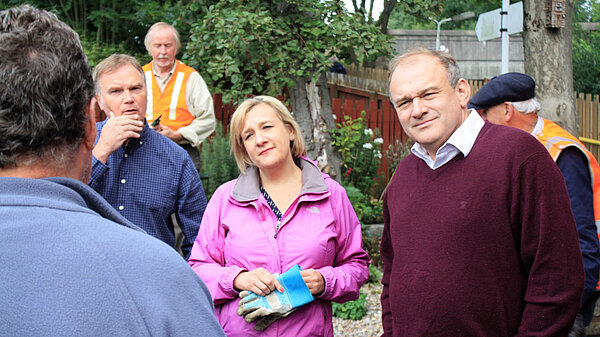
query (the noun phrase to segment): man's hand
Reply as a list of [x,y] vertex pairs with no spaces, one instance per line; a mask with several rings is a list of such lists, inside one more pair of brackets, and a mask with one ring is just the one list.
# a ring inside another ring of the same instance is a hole
[[233,283],[234,288],[238,291],[242,291],[246,290],[251,291],[257,295],[264,296],[272,292],[276,288],[282,293],[284,289],[277,279],[265,269],[261,267],[250,271],[241,272],[234,280]]
[[313,269],[309,269],[305,270],[301,270],[300,273],[304,282],[305,282],[310,291],[311,294],[316,296],[316,295],[320,294],[324,291],[325,287],[325,282],[323,277],[321,273]]
[[180,142],[184,139],[182,135],[179,131],[175,131],[168,127],[160,124],[159,124],[155,126],[154,125],[154,129],[161,134],[166,137],[176,142]]
[[115,117],[113,113],[109,111],[109,118],[102,130],[99,140],[93,150],[94,157],[103,163],[106,163],[109,156],[125,143],[130,138],[139,138],[144,126],[144,122],[137,119],[140,117],[136,114],[120,115],[122,116]]

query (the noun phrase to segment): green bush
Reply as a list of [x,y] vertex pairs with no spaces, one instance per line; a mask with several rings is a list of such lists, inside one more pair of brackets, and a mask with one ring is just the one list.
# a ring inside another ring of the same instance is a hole
[[369,265],[369,277],[366,282],[369,283],[378,284],[381,280],[382,276],[382,272],[373,264]]
[[218,121],[215,132],[208,141],[204,142],[202,146],[201,157],[202,164],[201,171],[201,176],[207,176],[207,179],[202,182],[206,184],[204,187],[207,199],[210,199],[217,187],[226,182],[238,177],[239,171],[236,163],[230,149],[229,137],[223,134],[223,129],[222,124]]
[[366,226],[363,226],[362,236],[363,238],[363,248],[369,256],[371,260],[371,266],[376,267],[382,267],[382,263],[380,255],[380,250],[381,238],[378,236],[374,236],[364,229],[366,229]]
[[350,201],[358,217],[361,224],[368,224],[381,223],[383,222],[382,207],[382,201],[374,198],[361,192],[358,188],[351,185],[344,185]]
[[332,143],[339,151],[342,158],[342,184],[356,187],[364,194],[379,197],[380,191],[376,189],[381,185],[379,181],[383,179],[378,175],[378,171],[382,158],[381,145],[383,141],[377,129],[373,130],[366,127],[366,119],[364,110],[359,118],[353,119],[345,114],[344,119],[341,123],[336,123],[337,128],[331,131]]
[[338,317],[343,319],[360,320],[365,315],[367,311],[366,304],[366,295],[361,292],[357,300],[345,302],[346,303],[341,304],[333,302],[332,304],[333,316]]

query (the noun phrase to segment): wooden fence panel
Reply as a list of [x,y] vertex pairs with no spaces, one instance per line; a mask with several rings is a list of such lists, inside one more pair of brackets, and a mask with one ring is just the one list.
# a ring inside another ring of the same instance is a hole
[[576,108],[578,112],[579,122],[579,137],[592,154],[598,159],[600,155],[600,116],[600,102],[599,95],[576,93]]

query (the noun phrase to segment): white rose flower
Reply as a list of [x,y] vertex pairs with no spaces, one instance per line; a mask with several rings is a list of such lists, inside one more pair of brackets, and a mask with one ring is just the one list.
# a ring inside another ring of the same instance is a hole
[[374,136],[373,135],[373,133],[372,129],[368,128],[367,128],[365,129],[364,130],[364,134],[370,137]]
[[373,143],[378,144],[383,144],[383,139],[380,137],[376,138],[373,141]]
[[372,149],[372,147],[373,147],[371,143],[365,143],[364,145],[363,143],[363,148],[368,149]]

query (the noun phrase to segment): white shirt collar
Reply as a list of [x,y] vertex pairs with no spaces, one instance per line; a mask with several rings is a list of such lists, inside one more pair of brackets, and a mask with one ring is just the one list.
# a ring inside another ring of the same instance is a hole
[[543,118],[540,115],[539,117],[538,115],[536,124],[531,134],[536,137],[542,132],[544,124]]
[[424,147],[420,143],[415,143],[411,149],[413,154],[426,162],[429,167],[434,170],[442,166],[447,163],[461,152],[465,158],[467,157],[471,150],[478,135],[485,123],[478,113],[473,109],[471,109],[469,115],[465,120],[454,132],[449,138],[437,151],[435,160],[431,159]]

